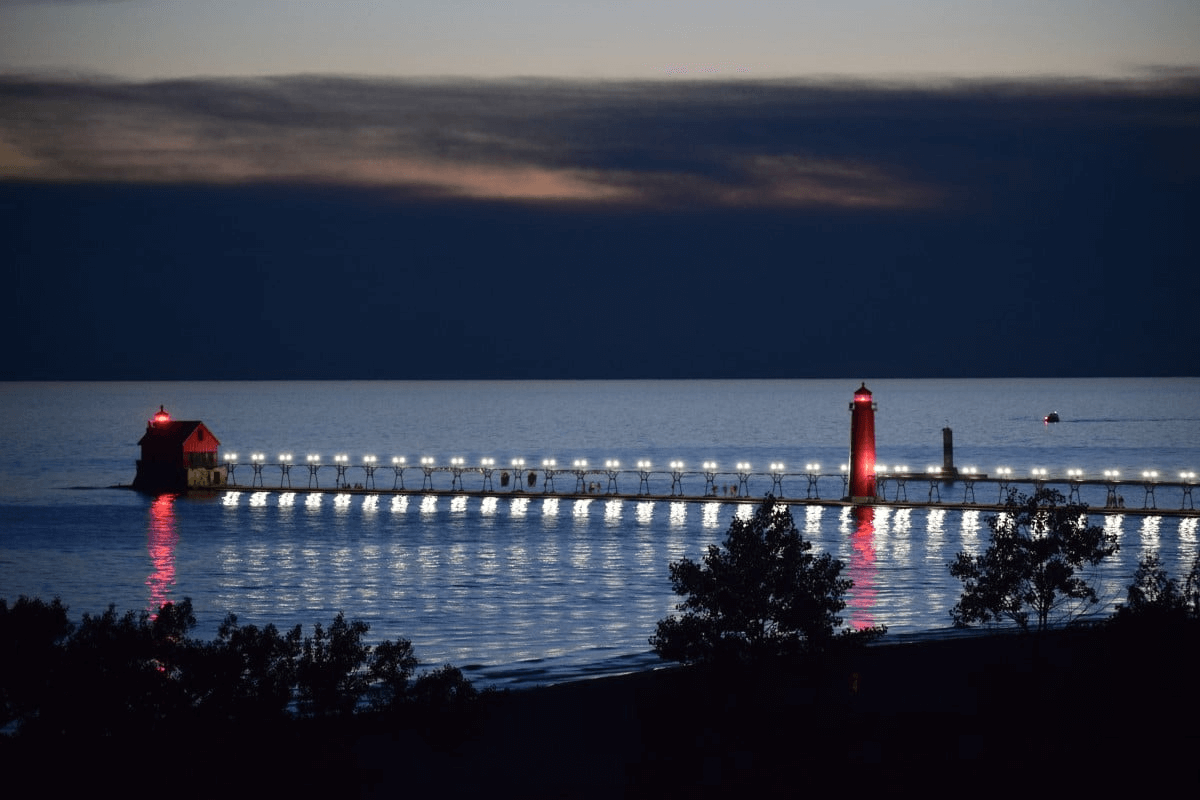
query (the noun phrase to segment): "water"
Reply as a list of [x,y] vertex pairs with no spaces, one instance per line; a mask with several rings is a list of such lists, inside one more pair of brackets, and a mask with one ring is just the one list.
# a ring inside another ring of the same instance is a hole
[[[61,596],[74,613],[150,608],[166,600],[191,596],[205,637],[231,611],[244,623],[288,625],[327,622],[340,610],[371,623],[371,639],[409,637],[425,664],[453,663],[487,683],[537,682],[644,667],[656,663],[646,644],[656,622],[673,609],[666,565],[720,540],[739,505],[541,498],[354,497],[347,505],[330,494],[314,501],[280,492],[278,467],[263,470],[267,493],[154,499],[109,486],[131,482],[145,421],[161,402],[178,419],[203,419],[228,452],[241,453],[238,481],[250,483],[249,452],[293,453],[292,482],[307,485],[306,453],[322,454],[321,485],[333,484],[333,454],[376,455],[386,465],[392,457],[511,461],[523,457],[527,463],[650,459],[658,470],[677,458],[696,470],[707,459],[730,471],[736,461],[749,461],[757,472],[776,460],[795,470],[812,461],[833,474],[847,458],[850,399],[857,381],[150,383],[0,384],[0,596]],[[879,461],[919,469],[942,462],[942,426],[955,429],[955,463],[988,471],[1009,465],[1018,476],[1042,466],[1055,475],[1075,467],[1095,476],[1110,468],[1132,477],[1150,468],[1167,477],[1200,467],[1200,379],[873,381]],[[792,513],[805,536],[846,562],[855,584],[845,616],[852,625],[886,624],[895,635],[944,629],[959,588],[944,566],[956,552],[986,543],[985,515],[975,511],[878,509],[867,526],[840,508],[795,506]],[[1106,603],[1119,602],[1140,555],[1156,551],[1174,575],[1183,575],[1197,551],[1197,519],[1129,516],[1103,518],[1119,536],[1122,550],[1097,576]],[[835,474],[820,481],[822,497],[841,496],[841,479]],[[784,481],[785,496],[805,496],[805,479],[796,475]],[[1135,483],[1123,489],[1129,505],[1141,506],[1143,490]],[[395,476],[387,465],[375,473],[379,488],[391,488]],[[671,479],[659,471],[651,478],[654,492],[668,492]],[[1179,495],[1163,488],[1157,502],[1178,507]],[[928,482],[908,483],[909,498],[924,497]],[[752,478],[750,492],[761,496],[771,483]],[[1064,421],[1048,427],[1039,420],[1054,409]],[[405,484],[420,487],[420,469],[408,469]],[[621,490],[636,491],[638,478],[626,472]],[[574,488],[574,476],[559,474],[558,490]],[[979,486],[979,500],[991,502],[995,486]],[[1102,504],[1104,489],[1092,489],[1083,499]],[[944,489],[944,499],[959,500],[961,485]],[[361,467],[350,468],[352,482],[366,479]],[[704,480],[692,475],[688,490],[699,491]]]

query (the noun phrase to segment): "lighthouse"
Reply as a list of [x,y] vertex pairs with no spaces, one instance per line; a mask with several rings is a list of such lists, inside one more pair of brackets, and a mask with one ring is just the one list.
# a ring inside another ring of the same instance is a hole
[[147,423],[146,432],[137,444],[141,447],[141,458],[137,462],[137,470],[133,484],[134,489],[152,494],[185,492],[189,490],[218,488],[226,483],[227,468],[219,464],[218,448],[220,443],[203,422],[175,420],[161,407]]
[[849,467],[850,473],[848,490],[850,501],[856,503],[870,503],[876,498],[876,462],[874,414],[876,406],[872,399],[872,392],[863,384],[855,392],[853,400],[849,406],[851,413],[851,437]]

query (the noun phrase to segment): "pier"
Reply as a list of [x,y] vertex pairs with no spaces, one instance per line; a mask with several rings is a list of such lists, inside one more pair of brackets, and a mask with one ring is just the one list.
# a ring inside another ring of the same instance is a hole
[[[767,472],[753,472],[743,463],[731,471],[718,470],[713,462],[704,462],[699,470],[686,468],[679,462],[671,462],[666,470],[654,469],[645,461],[630,469],[613,460],[598,468],[578,461],[569,468],[549,463],[531,468],[518,458],[507,467],[497,467],[492,460],[469,466],[460,458],[441,466],[428,457],[414,466],[398,459],[385,466],[369,455],[361,464],[351,464],[345,456],[336,456],[333,464],[323,464],[311,457],[302,464],[285,457],[271,464],[257,454],[249,464],[238,464],[233,456],[225,465],[229,475],[224,491],[273,492],[301,494],[524,498],[557,498],[567,500],[621,500],[633,502],[757,503],[769,493],[791,505],[853,506],[858,505],[1000,511],[1011,490],[1028,494],[1045,487],[1058,489],[1069,502],[1088,504],[1090,513],[1182,517],[1200,516],[1193,499],[1196,476],[1186,472],[1177,480],[1166,480],[1152,472],[1128,481],[1114,472],[1094,479],[1072,469],[1065,475],[1051,475],[1041,469],[1028,476],[1016,476],[1002,469],[996,476],[964,470],[950,476],[936,467],[926,472],[882,471],[875,474],[875,496],[867,502],[849,500],[849,469],[836,473],[822,472],[815,463],[800,471],[788,470],[781,464],[772,464]],[[251,479],[249,484],[238,483],[238,470]]]
[[[1013,491],[1029,495],[1048,486],[1060,490],[1067,502],[1085,505],[1093,512],[1113,515],[1198,516],[1193,497],[1197,473],[1180,471],[1177,481],[1151,469],[1131,477],[1113,469],[1090,475],[1076,468],[1054,475],[1039,467],[1022,476],[1003,466],[990,475],[970,467],[956,468],[953,457],[953,431],[943,427],[943,464],[918,473],[905,465],[883,465],[876,461],[874,394],[862,383],[850,403],[851,444],[849,461],[833,474],[814,461],[797,467],[774,461],[756,471],[746,460],[720,466],[716,461],[652,463],[648,460],[590,462],[584,458],[561,464],[555,459],[511,458],[506,464],[487,457],[470,464],[461,456],[442,463],[430,455],[411,462],[403,455],[382,463],[375,455],[365,455],[355,464],[346,453],[336,454],[331,464],[311,452],[302,463],[286,452],[270,463],[264,452],[252,452],[249,463],[239,462],[236,452],[219,461],[216,439],[200,421],[173,421],[163,407],[147,422],[138,474],[151,467],[172,480],[160,482],[163,490],[216,490],[322,494],[365,495],[595,499],[704,503],[758,503],[767,493],[792,505],[924,507],[971,510],[1001,510]],[[238,469],[250,484],[238,483]]]

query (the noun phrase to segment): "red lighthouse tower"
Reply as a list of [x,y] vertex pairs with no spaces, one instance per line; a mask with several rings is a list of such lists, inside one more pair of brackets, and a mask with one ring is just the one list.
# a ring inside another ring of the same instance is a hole
[[849,498],[852,503],[867,503],[873,501],[876,496],[876,461],[874,413],[877,407],[872,398],[872,394],[863,383],[855,393],[854,398],[849,407],[851,412],[851,437],[849,471]]

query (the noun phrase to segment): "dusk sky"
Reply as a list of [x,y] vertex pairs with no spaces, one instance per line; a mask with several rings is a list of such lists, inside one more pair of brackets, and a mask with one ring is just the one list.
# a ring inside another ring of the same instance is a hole
[[435,2],[0,0],[0,250],[8,296],[0,379],[814,377],[1200,375],[1195,316],[1200,163],[1200,2],[948,2]]

